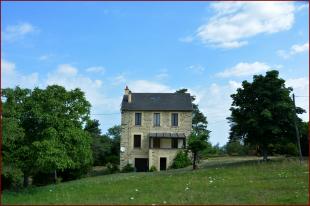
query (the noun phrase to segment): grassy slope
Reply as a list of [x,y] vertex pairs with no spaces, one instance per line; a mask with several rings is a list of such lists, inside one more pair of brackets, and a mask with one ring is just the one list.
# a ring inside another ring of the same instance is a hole
[[116,174],[86,178],[74,181],[53,185],[33,188],[17,193],[4,191],[2,198],[4,204],[104,204],[114,203],[119,204],[195,204],[277,204],[306,204],[308,200],[308,165],[305,161],[301,166],[296,160],[273,161],[266,163],[258,163],[256,160],[239,162],[234,160],[232,161],[226,158],[218,160],[211,160],[202,164],[202,168],[196,171],[191,171],[187,169],[164,172]]

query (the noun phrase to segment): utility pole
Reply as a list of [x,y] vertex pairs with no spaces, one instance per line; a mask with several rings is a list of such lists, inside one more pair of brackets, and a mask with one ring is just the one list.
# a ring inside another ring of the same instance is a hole
[[297,123],[297,117],[296,119],[297,115],[296,112],[295,97],[294,93],[293,92],[293,97],[294,113],[294,122],[296,135],[298,148],[299,152],[299,156],[300,164],[302,160],[302,156],[300,142],[300,137],[298,128]]

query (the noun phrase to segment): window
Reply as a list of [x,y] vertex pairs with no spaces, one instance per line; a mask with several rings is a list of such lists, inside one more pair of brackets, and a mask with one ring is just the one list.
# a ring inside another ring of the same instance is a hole
[[134,135],[134,148],[141,148],[141,135]]
[[153,119],[154,126],[160,126],[160,113],[154,113],[154,121]]
[[171,116],[171,125],[174,126],[178,126],[178,113],[172,113]]
[[153,148],[160,148],[160,139],[158,138],[154,138],[153,141]]
[[137,126],[141,126],[141,118],[142,120],[141,115],[142,117],[141,113],[135,113],[135,125]]
[[178,139],[171,139],[171,147],[174,148],[178,148]]

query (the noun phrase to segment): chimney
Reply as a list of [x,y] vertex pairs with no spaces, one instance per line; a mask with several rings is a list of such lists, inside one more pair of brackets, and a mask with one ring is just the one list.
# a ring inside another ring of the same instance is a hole
[[132,99],[132,94],[130,90],[129,89],[128,96],[128,103],[131,103]]
[[125,95],[128,95],[130,90],[129,91],[128,86],[126,86],[125,91]]
[[132,103],[131,102],[132,98],[131,100],[132,95],[131,97],[131,92],[128,87],[127,85],[125,89],[125,94],[123,94],[127,96],[128,103]]

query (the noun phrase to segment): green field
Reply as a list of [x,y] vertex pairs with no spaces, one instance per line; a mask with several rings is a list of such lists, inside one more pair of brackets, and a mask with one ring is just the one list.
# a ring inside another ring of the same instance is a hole
[[241,158],[216,158],[205,161],[200,164],[200,169],[193,171],[189,168],[162,172],[144,173],[124,173],[91,177],[69,182],[40,187],[34,187],[18,192],[14,192],[4,191],[2,195],[3,204],[118,204],[307,204],[308,200],[308,162],[304,161],[301,166],[295,159],[274,158],[269,163],[260,163],[255,157]]

